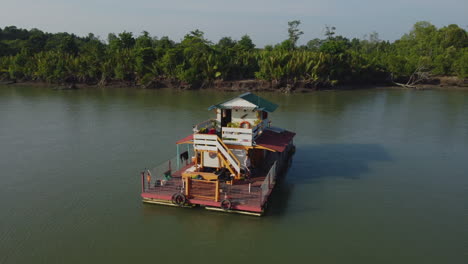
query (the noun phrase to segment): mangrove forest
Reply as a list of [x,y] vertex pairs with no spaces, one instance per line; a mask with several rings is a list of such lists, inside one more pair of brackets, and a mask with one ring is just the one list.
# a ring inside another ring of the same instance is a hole
[[326,25],[323,37],[310,40],[306,45],[298,45],[298,40],[303,34],[300,28],[300,21],[296,20],[284,25],[288,37],[280,43],[257,48],[248,34],[237,40],[225,36],[215,43],[207,39],[199,29],[190,32],[178,42],[166,37],[155,37],[145,31],[136,37],[132,32],[110,33],[105,41],[90,33],[86,37],[68,33],[49,33],[36,29],[27,30],[11,26],[0,28],[0,80],[12,82],[37,82],[65,84],[109,85],[117,82],[132,86],[197,88],[210,86],[218,82],[250,80],[268,83],[274,88],[293,87],[299,84],[306,88],[327,87],[338,85],[395,83],[409,86],[429,80],[434,76],[456,76],[463,79],[468,77],[468,35],[466,30],[454,24],[438,28],[428,22],[417,22],[408,33],[393,41],[380,40],[376,31],[361,39],[349,39],[340,35],[335,27]]

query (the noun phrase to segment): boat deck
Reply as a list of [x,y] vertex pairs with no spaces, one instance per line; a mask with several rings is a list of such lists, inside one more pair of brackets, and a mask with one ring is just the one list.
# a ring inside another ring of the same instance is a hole
[[[231,210],[249,212],[260,215],[263,211],[263,206],[266,199],[274,185],[273,182],[265,184],[268,172],[263,171],[259,171],[255,177],[241,181],[237,181],[231,185],[224,183],[220,183],[219,197],[217,202],[215,198],[216,196],[215,182],[197,181],[193,181],[190,188],[191,195],[187,198],[187,202],[193,205],[198,205],[213,209],[221,207],[221,201],[228,198],[232,203]],[[142,195],[144,201],[165,204],[172,203],[172,197],[178,193],[184,193],[184,183],[181,174],[193,166],[193,163],[186,165],[179,170],[171,174],[171,178],[167,180],[156,180],[148,185],[148,182],[143,182],[144,188]]]
[[[256,215],[262,215],[266,206],[267,201],[276,183],[277,176],[283,175],[283,170],[287,168],[293,152],[291,147],[283,153],[278,153],[278,155],[270,155],[268,159],[264,161],[263,168],[258,168],[251,172],[253,177],[230,184],[216,180],[195,179],[182,177],[182,173],[187,172],[193,172],[194,163],[186,164],[182,166],[179,170],[173,171],[173,164],[177,163],[171,160],[151,170],[141,174],[142,194],[143,202],[167,205],[187,207],[201,206],[207,209]],[[182,196],[183,202],[177,202],[176,198]],[[229,204],[227,209],[225,205],[226,199]]]

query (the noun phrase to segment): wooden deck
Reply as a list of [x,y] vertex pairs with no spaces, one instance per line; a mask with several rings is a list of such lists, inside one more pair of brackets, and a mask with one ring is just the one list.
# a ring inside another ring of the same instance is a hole
[[[248,179],[242,181],[238,181],[231,185],[225,183],[221,183],[219,189],[219,200],[216,202],[215,195],[216,193],[215,182],[197,181],[195,180],[191,183],[190,194],[187,198],[189,203],[207,207],[213,207],[217,208],[221,207],[221,201],[228,199],[232,202],[231,210],[245,211],[259,213],[263,211],[262,191],[261,186],[265,179],[267,173],[262,173],[261,175]],[[172,203],[172,198],[175,193],[184,193],[182,173],[193,166],[193,164],[188,164],[179,170],[173,173],[171,179],[167,181],[156,183],[150,186],[145,183],[145,189],[141,196],[145,199],[156,200],[163,202]]]
[[[209,209],[258,215],[262,215],[268,199],[276,183],[276,179],[282,175],[287,168],[293,153],[292,151],[286,154],[278,156],[274,163],[268,169],[258,169],[252,178],[234,182],[233,184],[219,183],[219,190],[217,187],[217,181],[209,181],[201,179],[190,179],[190,193],[187,194],[186,181],[182,176],[182,174],[193,167],[193,163],[187,164],[177,171],[171,173],[171,178],[159,180],[154,179],[148,183],[144,174],[142,174],[142,195],[143,202],[186,207],[201,206]],[[186,203],[178,204],[172,199],[176,194],[183,194]],[[228,200],[231,204],[230,209],[223,208],[222,203],[223,200]],[[264,164],[271,164],[268,161]]]

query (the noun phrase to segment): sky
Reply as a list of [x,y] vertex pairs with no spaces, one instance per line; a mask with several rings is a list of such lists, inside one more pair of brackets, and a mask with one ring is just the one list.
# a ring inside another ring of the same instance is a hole
[[168,36],[172,39],[178,41],[187,33],[196,29],[203,31],[208,39],[215,42],[226,35],[238,40],[245,34],[249,35],[257,46],[261,47],[265,45],[278,43],[287,38],[287,22],[293,20],[301,20],[300,29],[304,32],[298,44],[304,44],[309,40],[315,38],[323,38],[324,28],[327,25],[336,27],[336,34],[351,38],[362,38],[374,31],[379,33],[380,39],[393,41],[409,31],[416,21],[428,21],[439,27],[456,24],[468,31],[468,0],[313,0],[142,0],[47,0],[0,0],[0,27],[12,25],[22,28],[37,28],[47,32],[68,32],[83,36],[91,32],[105,40],[109,32],[118,33],[125,31],[138,35],[145,30],[153,36]]

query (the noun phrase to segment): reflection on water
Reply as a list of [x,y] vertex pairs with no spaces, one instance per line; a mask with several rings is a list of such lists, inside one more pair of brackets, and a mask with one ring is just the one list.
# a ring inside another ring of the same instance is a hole
[[296,184],[305,183],[327,177],[341,177],[347,179],[359,179],[361,175],[370,171],[369,165],[373,162],[378,161],[391,161],[389,153],[381,145],[373,144],[321,144],[316,146],[308,145],[303,145],[297,148],[297,153],[295,161],[295,165],[299,167],[304,171],[311,172],[307,174],[299,174],[293,179]]
[[[366,173],[371,171],[369,166],[372,162],[379,161],[392,161],[389,155],[382,146],[375,144],[321,144],[316,146],[304,144],[297,147],[293,162],[294,166],[287,172],[284,179],[275,191],[271,201],[268,213],[270,215],[283,215],[286,211],[290,198],[296,185],[307,184],[320,180],[323,178],[338,177],[345,179],[358,179]],[[317,208],[308,208],[308,210],[317,210]]]

